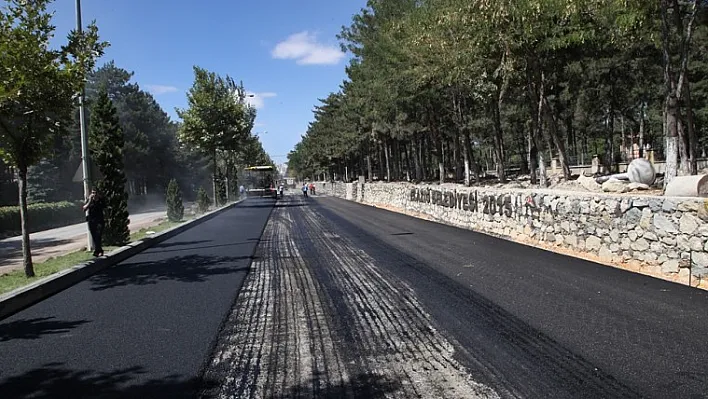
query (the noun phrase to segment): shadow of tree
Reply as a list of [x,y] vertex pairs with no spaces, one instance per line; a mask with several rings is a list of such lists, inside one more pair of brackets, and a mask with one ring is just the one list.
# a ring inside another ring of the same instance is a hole
[[[228,247],[234,246],[254,244],[253,241],[245,241],[243,242],[237,242],[233,243],[212,245],[198,246],[189,246],[190,243],[180,243],[185,247],[181,248],[173,248],[178,245],[171,245],[167,246],[175,249],[159,250],[153,250],[161,247],[156,246],[145,251],[145,253],[153,254],[160,253],[167,253],[183,251],[191,251],[201,249],[208,249]],[[196,241],[192,243],[211,242],[209,241]]]
[[160,260],[126,263],[116,266],[90,278],[89,281],[92,285],[91,289],[95,292],[122,286],[156,284],[161,281],[175,281],[191,283],[205,282],[210,277],[220,275],[226,275],[248,270],[249,264],[237,267],[236,262],[244,260],[251,260],[253,256],[236,256],[232,257],[192,255],[172,257]]
[[361,373],[338,385],[329,385],[321,386],[320,378],[315,377],[306,383],[290,387],[290,388],[276,396],[268,396],[268,398],[309,398],[328,399],[351,398],[359,398],[374,399],[383,398],[392,393],[399,391],[402,387],[401,382],[388,377],[370,373]]
[[200,386],[209,386],[214,384],[175,375],[171,375],[157,379],[141,380],[141,376],[147,373],[142,367],[133,367],[107,372],[97,372],[89,370],[72,370],[62,367],[64,363],[50,363],[21,375],[8,377],[0,380],[0,390],[2,397],[13,398],[33,398],[37,399],[66,398],[189,398],[195,397]]
[[[17,240],[18,241],[0,242],[0,266],[5,266],[15,264],[18,260],[22,258],[22,252],[21,241]],[[49,247],[55,247],[73,243],[76,241],[74,240],[47,238],[40,239],[31,239],[30,246],[33,251]]]
[[0,324],[0,342],[16,339],[20,339],[31,340],[40,338],[45,335],[60,334],[66,333],[75,328],[90,321],[86,320],[70,321],[53,320],[55,317],[40,317],[42,318],[24,319]]
[[210,240],[195,240],[193,241],[183,241],[169,242],[165,242],[152,246],[152,248],[169,248],[181,246],[186,246],[200,244],[204,243],[211,242]]

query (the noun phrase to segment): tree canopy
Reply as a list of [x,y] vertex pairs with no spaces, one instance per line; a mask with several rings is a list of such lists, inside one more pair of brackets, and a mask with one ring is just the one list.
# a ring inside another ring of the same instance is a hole
[[[632,160],[651,148],[658,160],[664,159],[671,134],[664,129],[668,109],[677,116],[679,173],[696,173],[696,154],[702,151],[708,132],[705,90],[708,52],[700,51],[708,40],[708,4],[701,1],[643,1],[441,0],[371,0],[339,35],[343,48],[353,54],[345,80],[336,91],[321,100],[306,134],[289,155],[289,169],[301,177],[365,175],[369,179],[451,180],[467,182],[483,173],[503,180],[510,174],[529,174],[532,182],[547,185],[547,169],[555,158],[560,178],[570,179],[570,165],[589,164],[595,155],[609,172],[620,162]],[[674,109],[667,106],[669,91],[683,92]],[[686,73],[680,74],[685,59]],[[667,77],[667,67],[674,73]]]

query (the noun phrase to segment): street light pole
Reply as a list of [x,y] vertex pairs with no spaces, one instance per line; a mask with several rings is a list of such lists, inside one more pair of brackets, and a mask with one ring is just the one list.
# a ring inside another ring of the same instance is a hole
[[[82,84],[78,99],[79,103],[79,115],[80,121],[81,143],[82,163],[84,200],[87,201],[90,194],[90,178],[88,141],[86,129],[84,104],[85,86]],[[76,29],[78,33],[82,33],[81,5],[80,0],[76,0]],[[93,249],[93,245],[90,232],[87,224],[87,248],[89,251]]]

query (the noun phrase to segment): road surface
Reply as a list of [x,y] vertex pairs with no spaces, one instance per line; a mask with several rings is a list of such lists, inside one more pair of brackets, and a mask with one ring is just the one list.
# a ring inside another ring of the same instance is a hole
[[0,323],[0,392],[18,396],[49,397],[90,394],[96,397],[194,397],[198,390],[205,397],[509,398],[708,398],[706,292],[414,218],[337,199],[288,196],[273,208],[268,199],[252,200],[13,317]]
[[[33,233],[30,236],[33,258],[34,262],[41,262],[51,257],[85,248],[86,242],[87,227],[86,222]],[[0,240],[0,275],[22,267],[22,249],[21,236]],[[156,220],[167,217],[164,209],[140,212],[130,215],[130,231],[136,231],[154,224]]]

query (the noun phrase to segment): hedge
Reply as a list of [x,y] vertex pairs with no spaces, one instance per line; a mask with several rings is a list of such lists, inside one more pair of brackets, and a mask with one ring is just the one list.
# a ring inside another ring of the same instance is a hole
[[[81,208],[81,203],[64,201],[55,203],[42,203],[32,204],[28,206],[28,224],[30,233],[60,227],[82,222],[86,219]],[[21,234],[21,225],[20,210],[19,206],[8,206],[4,207],[0,207],[0,236],[8,237]]]

